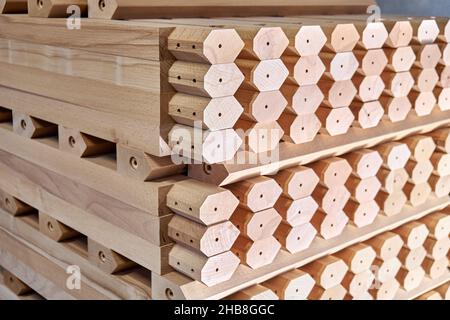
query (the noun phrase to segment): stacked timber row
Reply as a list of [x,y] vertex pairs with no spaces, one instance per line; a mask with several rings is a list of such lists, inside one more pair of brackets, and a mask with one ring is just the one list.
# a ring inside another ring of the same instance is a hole
[[[434,46],[434,40],[420,40],[428,21],[393,18],[366,25],[357,17],[268,17],[208,19],[167,19],[111,21],[81,18],[81,30],[67,30],[66,19],[49,19],[40,17],[68,17],[67,5],[78,5],[82,16],[126,19],[149,18],[153,9],[148,2],[94,1],[88,9],[83,1],[41,1],[30,3],[30,16],[0,15],[0,184],[1,196],[0,227],[1,265],[44,298],[85,299],[224,299],[339,299],[414,298],[449,281],[447,243],[450,199],[446,190],[449,114],[444,105],[420,116],[400,103],[398,109],[386,105],[380,96],[387,71],[398,67],[393,57],[387,69],[383,51],[389,51],[386,46],[407,48],[417,68],[424,62],[413,54]],[[81,289],[72,291],[66,284],[68,270],[75,265],[81,269]],[[411,78],[414,89],[429,78],[409,71],[410,65],[399,75]],[[440,32],[437,41],[444,41],[447,23],[436,19]],[[383,94],[394,100],[395,83],[390,82]],[[10,4],[25,1],[1,1],[2,7],[14,12]],[[408,242],[420,230],[421,245]],[[214,8],[193,2],[204,13]],[[408,99],[408,90],[397,96]],[[424,220],[437,216],[433,223]]]

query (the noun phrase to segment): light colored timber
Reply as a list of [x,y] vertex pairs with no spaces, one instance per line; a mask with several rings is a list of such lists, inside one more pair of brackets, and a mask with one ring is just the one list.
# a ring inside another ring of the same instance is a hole
[[352,174],[360,179],[364,179],[376,176],[380,169],[382,165],[383,161],[381,157],[378,152],[373,150],[367,149],[362,149],[347,154],[343,156],[344,160],[345,158],[352,168]]
[[116,150],[117,172],[124,176],[143,181],[149,181],[161,178],[184,173],[186,166],[183,164],[175,164],[170,156],[162,157],[157,157],[149,154],[137,149],[123,145],[116,145]]
[[236,209],[239,203],[238,199],[229,191],[225,189],[204,183],[191,179],[174,184],[174,185],[167,194],[166,200],[166,204],[172,211],[185,217],[198,222],[207,226],[228,220]]
[[[375,3],[371,0],[364,0],[357,3],[347,0],[345,3],[332,0],[319,4],[317,2],[308,0],[300,3],[290,0],[283,0],[275,4],[267,0],[255,2],[242,2],[234,0],[230,1],[225,4],[219,1],[208,1],[196,0],[189,3],[182,1],[173,1],[169,5],[165,2],[161,1],[155,1],[151,3],[144,0],[122,1],[124,0],[107,0],[99,2],[89,0],[89,16],[93,18],[112,19],[151,18],[170,18],[178,16],[185,17],[193,17],[242,16],[248,16],[249,11],[255,16],[274,15],[283,16],[287,15],[311,13],[319,14],[323,14],[327,12],[332,8],[334,12],[347,13],[362,13],[366,11],[367,6]],[[339,7],[339,5],[347,4],[347,6]]]
[[[447,86],[447,81],[450,80],[450,74],[446,75],[446,70],[438,73],[435,68],[429,69],[420,69],[412,68],[411,73],[416,81],[416,85],[413,89],[420,92],[432,92],[438,83],[440,78],[439,75],[441,75],[441,81],[440,85]],[[450,72],[450,67],[449,70]]]
[[78,130],[64,127],[62,126],[58,126],[58,140],[60,149],[66,152],[72,153],[78,156],[83,157],[87,157],[111,153],[115,152],[116,148],[115,144],[111,142],[94,137],[83,133]]
[[442,55],[438,44],[428,44],[423,46],[412,46],[417,59],[415,63],[415,67],[423,69],[431,69],[436,67],[440,60]]
[[[255,241],[267,238],[273,235],[275,231],[278,227],[281,222],[282,218],[274,208],[271,208],[254,213],[242,208],[238,208],[233,214],[230,220],[239,231],[241,235],[246,237],[253,241]],[[237,233],[236,237],[239,235]]]
[[375,276],[377,281],[381,283],[384,283],[389,281],[395,278],[400,269],[401,269],[402,265],[400,261],[397,257],[395,257],[387,260],[375,259],[374,263],[372,267],[374,270]]
[[[438,77],[438,81],[436,83],[432,82],[432,84],[436,85],[437,83],[441,88],[446,88],[450,87],[450,65],[446,65],[438,64],[438,65],[434,71],[433,76],[432,80],[436,80],[436,76]],[[433,72],[433,69],[431,69],[430,73]]]
[[408,173],[410,177],[409,182],[415,185],[426,183],[429,179],[433,172],[433,164],[428,160],[421,162],[416,162],[413,160],[409,160],[405,167],[405,168]]
[[233,63],[216,65],[212,65],[181,61],[175,61],[169,70],[169,83],[179,92],[197,95],[205,97],[218,98],[233,95],[244,80],[244,76],[237,66]]
[[67,276],[66,270],[69,265],[67,262],[56,260],[47,253],[40,249],[27,243],[2,228],[0,231],[1,247],[0,263],[34,290],[47,299],[66,300],[84,299],[99,300],[115,300],[119,297],[112,292],[104,289],[97,284],[84,277],[80,279],[81,283],[80,290],[71,290],[66,286]]
[[276,120],[268,123],[257,123],[241,119],[236,123],[235,127],[236,131],[244,142],[243,149],[251,152],[260,153],[271,151],[277,148],[284,134],[283,130]]
[[378,178],[382,184],[382,190],[390,194],[397,192],[402,191],[409,178],[407,171],[403,168],[398,169],[394,170],[390,170],[385,168],[381,168],[377,175]]
[[385,192],[382,189],[377,195],[375,199],[380,208],[382,213],[387,216],[392,216],[400,213],[402,209],[408,201],[407,197],[403,191],[398,191],[390,194]]
[[67,226],[48,215],[42,212],[39,212],[39,230],[44,234],[50,238],[58,242],[67,240],[73,238],[78,237],[79,233],[75,230]]
[[[240,71],[244,74],[244,81],[241,87],[247,90],[254,90],[262,92],[269,91],[279,90],[288,76],[289,72],[281,59],[276,59],[260,61],[241,59],[237,59],[235,62]],[[235,93],[230,90],[231,94]]]
[[[163,273],[167,268],[165,256],[172,245],[160,246],[168,241],[165,231],[170,216],[155,219],[150,215],[127,205],[121,204],[116,200],[101,194],[49,171],[6,153],[2,152],[0,170],[2,176],[0,186],[2,190],[26,202],[68,226],[105,245],[121,254],[155,272]],[[68,194],[61,193],[60,188],[68,183],[72,186],[73,193]],[[119,209],[127,215],[127,224],[118,214]],[[84,194],[83,199],[73,196],[78,194]],[[41,179],[48,181],[43,188]],[[118,233],[123,235],[122,239],[116,238]],[[116,208],[105,209],[114,204]],[[95,201],[96,205],[92,206],[92,201]],[[142,255],[141,250],[147,253]],[[131,232],[125,232],[126,228]],[[127,240],[123,241],[125,235]]]
[[404,168],[407,162],[411,155],[411,152],[408,147],[405,143],[397,142],[390,142],[375,147],[374,149],[377,150],[383,159],[383,165],[387,168],[391,170],[395,170],[399,169]]
[[407,137],[402,141],[407,144],[411,151],[411,159],[415,160],[416,162],[420,162],[429,160],[433,154],[436,148],[436,144],[431,137],[423,135],[414,135],[416,136]]
[[376,127],[382,120],[385,113],[384,109],[379,101],[363,102],[365,103],[354,101],[350,107],[351,111],[352,111],[355,118],[353,127],[359,127],[365,129]]
[[242,144],[242,140],[234,129],[229,129],[215,131],[203,130],[199,128],[176,124],[170,131],[168,137],[168,143],[174,153],[180,156],[176,161],[182,161],[183,158],[187,158],[189,163],[200,163],[204,162],[209,164],[222,162],[232,159]]
[[432,190],[430,186],[427,182],[420,184],[415,185],[409,182],[405,185],[404,190],[404,192],[407,198],[408,198],[408,202],[413,206],[418,206],[424,203],[432,192]]
[[348,267],[343,260],[338,258],[334,256],[329,256],[320,259],[304,266],[300,269],[308,273],[313,277],[316,282],[316,284],[326,290],[336,286],[340,284],[348,270]]
[[0,208],[6,211],[12,215],[13,216],[18,216],[32,214],[36,213],[36,210],[32,207],[7,193],[0,190]]
[[[390,217],[379,216],[372,225],[359,229],[348,227],[341,236],[333,239],[332,243],[317,238],[310,248],[297,254],[291,254],[283,250],[281,250],[276,259],[269,265],[256,270],[252,270],[248,267],[241,265],[230,280],[220,285],[209,288],[199,282],[195,282],[177,273],[172,272],[163,277],[157,276],[152,277],[153,298],[158,299],[219,299],[229,295],[242,289],[268,280],[287,271],[300,267],[321,257],[334,253],[354,244],[365,241],[378,235],[383,232],[397,227],[410,221],[417,220],[430,213],[441,209],[445,207],[450,203],[449,197],[442,199],[431,198],[427,204],[419,208],[406,207],[403,212],[396,216]],[[171,295],[167,296],[165,292],[171,292]]]
[[324,127],[321,129],[321,133],[334,137],[338,135],[344,135],[349,131],[352,124],[355,118],[349,107],[345,107],[335,108],[331,109],[327,107],[319,107],[319,108],[316,114],[322,123]]
[[14,132],[22,136],[29,138],[41,138],[51,136],[55,136],[58,131],[57,125],[30,116],[19,112],[13,111],[13,128]]
[[212,99],[208,98],[178,93],[173,96],[169,102],[169,115],[178,123],[194,127],[195,126],[214,131],[232,128],[242,113],[243,109],[239,102],[232,96]]
[[209,286],[228,280],[232,275],[238,266],[239,264],[239,260],[234,254],[229,251],[220,254],[209,258],[200,253],[196,252],[177,244],[172,249],[169,254],[169,264],[175,269],[196,280],[200,281]]
[[352,224],[359,228],[367,226],[373,223],[380,211],[380,207],[375,200],[365,203],[360,204],[350,199],[344,208],[344,212],[349,218]]
[[291,85],[284,84],[281,89],[281,91],[284,96],[288,101],[288,105],[285,111],[289,111],[291,113],[299,115],[306,115],[314,113],[321,104],[324,98],[324,96],[318,85],[304,86],[299,87]]
[[436,98],[433,92],[424,92],[418,93],[414,91],[411,91],[409,95],[410,100],[413,104],[414,108],[414,110],[418,116],[423,116],[431,114],[431,113],[436,106]]
[[376,257],[376,253],[373,248],[363,243],[358,244],[354,245],[347,248],[333,255],[342,259],[347,265],[351,273],[357,274],[369,269],[373,262]]
[[314,286],[315,282],[313,278],[309,274],[295,268],[294,270],[287,272],[267,281],[263,283],[264,286],[272,290],[282,300],[306,300]]
[[234,29],[215,29],[209,30],[209,28],[178,27],[169,35],[167,44],[168,48],[173,55],[179,60],[189,61],[203,63],[218,64],[233,63],[243,48],[245,43]]
[[[280,116],[286,107],[288,102],[287,101],[279,90],[259,92],[241,89],[234,96],[244,109],[244,113],[242,114],[241,119],[263,123],[269,123],[278,120]],[[230,113],[229,107],[225,114]]]
[[383,73],[382,78],[385,83],[386,87],[384,94],[388,96],[397,98],[404,97],[408,96],[412,89],[414,85],[414,80],[410,72],[406,71],[407,72],[402,72],[398,73],[394,72],[387,72]]
[[257,285],[247,288],[225,298],[228,300],[278,300],[278,296],[271,290],[263,285],[257,284]]
[[332,108],[337,108],[349,106],[357,94],[357,89],[351,80],[338,81],[334,81],[326,78],[322,78],[318,85],[322,91],[325,96],[322,105]]
[[242,236],[239,236],[232,249],[232,251],[235,255],[239,257],[241,263],[246,265],[253,269],[259,269],[264,266],[271,264],[273,262],[281,248],[281,244],[272,236],[267,238],[258,240],[254,242]]
[[197,251],[208,257],[214,256],[230,250],[234,242],[239,235],[239,230],[229,221],[224,222],[211,226],[205,226],[185,218],[181,216],[175,215],[171,220],[168,226],[168,235],[178,244],[182,244],[189,249]]
[[371,76],[364,76],[356,74],[352,79],[358,89],[358,93],[356,97],[363,102],[368,102],[378,100],[383,92],[385,85],[381,77],[377,75]]
[[403,248],[402,248],[400,252],[398,257],[402,264],[405,269],[410,271],[415,269],[421,266],[422,263],[427,255],[427,252],[423,246],[420,246],[415,249]]
[[283,170],[278,173],[273,177],[276,181],[281,187],[283,191],[284,196],[295,200],[304,198],[310,196],[319,182],[319,178],[312,168],[302,166],[298,166]]
[[428,181],[432,189],[432,190],[437,197],[444,197],[450,194],[450,176],[441,177],[434,175],[432,175]]
[[284,249],[293,254],[303,251],[309,248],[316,237],[317,231],[311,223],[306,223],[302,225],[294,226],[289,225],[288,223],[282,222],[275,232],[274,236],[280,243]]
[[364,179],[360,179],[355,177],[350,177],[348,181],[346,182],[346,186],[349,191],[354,199],[360,203],[364,203],[369,202],[375,199],[375,197],[381,188],[381,184],[377,177],[372,177]]
[[373,296],[375,300],[392,300],[395,298],[399,291],[400,287],[400,285],[396,279],[395,278],[384,283],[376,282],[378,286],[369,290],[369,293]]
[[373,284],[375,277],[371,270],[367,269],[357,274],[349,272],[347,273],[342,282],[342,285],[348,292],[352,297],[359,297],[369,290]]
[[[88,8],[87,7],[87,0],[28,0],[28,14],[30,17],[53,18],[63,18],[71,16],[74,12],[80,15],[85,16],[87,15]],[[70,8],[71,10],[68,8],[72,5],[77,6],[77,9]]]
[[311,164],[308,166],[315,171],[320,180],[319,180],[322,185],[330,188],[341,185],[344,185],[347,180],[351,174],[352,169],[346,159],[338,157],[334,157],[322,160],[321,160]]
[[439,109],[443,111],[450,110],[450,88],[444,88],[442,89],[438,87],[436,87],[434,92],[438,97],[438,105]]
[[439,239],[446,237],[450,231],[450,216],[448,213],[448,209],[441,212],[437,212],[427,216],[421,219],[421,222],[425,223],[431,234],[434,238]]
[[428,117],[420,118],[416,116],[410,115],[406,121],[399,123],[381,123],[375,128],[364,130],[364,133],[356,134],[356,129],[351,129],[347,135],[331,139],[324,137],[316,139],[314,142],[300,145],[302,146],[284,144],[280,144],[280,156],[275,164],[252,164],[243,166],[231,163],[212,165],[205,171],[203,165],[198,165],[190,166],[190,176],[213,183],[224,185],[240,180],[243,176],[248,177],[254,176],[258,174],[272,172],[299,164],[306,164],[320,158],[328,157],[337,154],[342,154],[363,147],[370,147],[378,143],[392,139],[400,139],[415,133],[426,133],[445,125],[449,123],[446,117],[446,112],[439,112],[435,111]]
[[448,238],[434,239],[433,237],[429,237],[425,240],[424,245],[425,250],[426,248],[426,253],[430,257],[436,260],[442,259],[446,256],[450,249],[450,239]]
[[136,266],[136,263],[124,257],[110,249],[88,238],[88,257],[90,262],[101,270],[109,274],[117,273]]
[[310,196],[294,200],[289,199],[282,196],[275,204],[274,207],[278,212],[285,222],[294,227],[302,225],[311,221],[318,208],[318,203]]
[[319,210],[314,216],[311,221],[311,223],[318,232],[318,233],[323,239],[328,240],[340,236],[344,231],[349,221],[349,219],[343,211],[332,214],[327,214]]
[[437,146],[438,150],[448,153],[450,153],[450,128],[443,128],[431,132],[426,135],[428,135],[432,137]]
[[39,232],[39,224],[35,215],[28,216],[18,219],[13,218],[5,212],[1,210],[0,215],[0,225],[7,230],[35,247],[39,247],[44,251],[52,255],[53,258],[62,261],[68,261],[69,263],[78,265],[83,271],[83,273],[87,278],[94,279],[97,284],[110,291],[114,292],[120,297],[124,299],[129,299],[138,300],[151,298],[151,291],[149,278],[149,272],[142,268],[135,271],[137,272],[126,272],[119,276],[112,276],[104,272],[93,265],[88,261],[88,254],[85,242],[79,238],[72,241],[64,242],[56,242]]
[[423,268],[428,276],[432,279],[436,279],[440,277],[445,274],[448,270],[449,259],[446,257],[443,258],[438,260],[434,260],[427,257],[426,257],[422,265]]
[[381,75],[388,63],[387,57],[383,49],[374,49],[367,51],[361,50],[357,50],[353,51],[357,60],[359,64],[359,70],[358,68],[359,73],[365,76],[370,76]]
[[[39,143],[34,140],[26,139],[12,132],[12,127],[8,124],[0,124],[0,143],[2,149],[28,161],[67,177],[78,183],[83,184],[147,212],[151,215],[166,215],[171,212],[158,205],[164,202],[164,198],[171,185],[176,181],[180,180],[175,177],[166,181],[162,181],[155,183],[145,183],[127,179],[115,172],[115,165],[110,158],[101,157],[92,161],[88,161],[60,151],[57,142],[53,139],[39,139]],[[66,165],[70,162],[70,166]]]
[[323,289],[322,287],[316,286],[313,289],[310,295],[309,296],[309,300],[344,300],[345,297],[347,293],[347,290],[340,284],[336,286],[329,289]]
[[407,118],[412,108],[412,105],[408,97],[399,97],[395,98],[384,96],[380,97],[380,102],[385,110],[385,118],[389,121],[393,123],[403,121]]
[[28,8],[27,4],[27,0],[1,0],[0,3],[0,14],[12,14],[27,13]]
[[326,68],[321,58],[317,55],[311,55],[298,58],[293,56],[283,56],[282,60],[289,72],[289,76],[286,83],[291,85],[304,86],[317,84],[326,70]]
[[400,269],[396,277],[403,289],[408,292],[419,287],[421,283],[425,276],[425,271],[420,267],[417,268],[412,270],[407,270],[403,268]]
[[434,169],[433,173],[441,177],[450,175],[450,154],[446,153],[436,152],[431,156],[431,161],[433,169]]
[[395,233],[388,231],[366,241],[366,244],[370,245],[374,249],[376,253],[378,258],[382,260],[389,260],[397,257],[404,243],[401,237]]
[[277,120],[284,132],[283,140],[297,144],[301,144],[313,141],[316,137],[320,130],[322,125],[318,117],[313,113],[305,115],[296,115],[285,113]]
[[406,72],[410,70],[414,64],[416,60],[416,56],[414,51],[411,46],[405,46],[407,47],[402,47],[394,49],[385,49],[384,51],[388,60],[387,70],[394,72]]
[[312,196],[319,205],[321,211],[325,212],[326,214],[333,215],[337,214],[342,211],[351,196],[351,194],[348,190],[344,185],[337,185],[329,189],[322,186],[318,186],[313,193]]
[[273,207],[275,203],[280,196],[282,192],[281,188],[274,179],[263,176],[249,179],[226,187],[239,199],[241,206],[254,212],[256,212]]

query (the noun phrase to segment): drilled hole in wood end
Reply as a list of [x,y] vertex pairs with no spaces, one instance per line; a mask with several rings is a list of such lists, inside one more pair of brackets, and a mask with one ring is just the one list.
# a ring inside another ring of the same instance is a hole
[[14,279],[11,275],[8,279],[10,283],[13,283],[14,281]]
[[218,47],[220,50],[222,48],[222,44],[219,44]]
[[263,252],[261,251],[260,250],[259,255],[262,256]]
[[138,164],[139,166],[137,159],[134,157],[130,157],[130,158],[129,162],[132,169],[137,170],[138,168]]
[[54,231],[54,227],[52,223],[52,222],[49,221],[47,224],[47,227],[50,232],[53,232]]
[[68,140],[70,147],[74,148],[76,143],[76,141],[74,137],[72,136],[71,135],[68,139]]
[[4,201],[5,204],[8,208],[10,206],[11,202],[9,198],[5,198]]
[[99,251],[98,255],[99,259],[102,263],[105,263],[106,261],[106,256],[104,252],[103,251]]
[[219,272],[219,268],[216,268],[215,271],[218,272]]
[[203,164],[203,170],[205,174],[210,175],[212,171],[212,166],[209,164]]
[[44,5],[43,0],[37,0],[37,7],[40,9],[42,9]]
[[[105,0],[99,0],[98,5],[99,9],[103,11],[105,9],[106,5],[106,4]],[[41,2],[43,1],[41,0],[40,0]]]
[[215,238],[215,242],[219,242],[219,238],[217,238],[219,237]]
[[263,228],[263,224],[260,224],[259,227],[262,228]]
[[23,119],[20,121],[20,125],[23,130],[26,130],[27,126],[27,122]]
[[169,288],[168,287],[165,291],[165,294],[166,296],[169,300],[173,299],[174,294],[172,290]]

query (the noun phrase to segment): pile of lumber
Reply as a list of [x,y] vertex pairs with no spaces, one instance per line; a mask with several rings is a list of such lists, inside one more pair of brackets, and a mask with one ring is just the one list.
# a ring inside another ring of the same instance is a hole
[[[442,18],[388,17],[367,24],[364,13],[369,1],[324,1],[282,2],[260,1],[250,10],[234,0],[220,7],[216,1],[173,2],[169,5],[158,1],[27,1],[20,0],[0,2],[0,142],[0,263],[1,269],[0,296],[10,299],[418,299],[448,298],[450,226],[450,22]],[[81,12],[80,29],[67,28],[73,5]],[[320,16],[331,8],[348,15]]]

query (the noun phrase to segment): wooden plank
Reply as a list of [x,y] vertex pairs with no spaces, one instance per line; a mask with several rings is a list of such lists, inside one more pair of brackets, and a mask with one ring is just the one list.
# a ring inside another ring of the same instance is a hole
[[[125,223],[118,221],[123,221],[123,217],[112,213],[102,205],[95,209],[89,203],[94,199],[85,198],[86,194],[93,194],[88,188],[80,192],[81,186],[67,180],[60,182],[71,188],[52,191],[52,187],[58,189],[58,183],[54,184],[56,176],[50,172],[12,156],[9,162],[6,153],[2,152],[0,170],[1,179],[0,188],[28,203],[35,208],[44,212],[61,222],[82,233],[96,241],[114,250],[141,265],[157,273],[164,273],[167,269],[167,255],[171,245],[161,246],[144,239],[135,233],[141,232],[145,238],[151,238],[155,241],[161,243],[163,233],[160,228],[168,224],[168,219],[164,217],[166,223],[157,224],[145,222],[139,226],[132,228],[128,226],[130,232],[126,232],[123,228]],[[7,166],[14,167],[14,162],[25,171],[16,171]],[[80,208],[79,201],[85,201],[84,209]],[[48,189],[42,186],[42,181],[48,181],[47,185]],[[41,178],[45,180],[39,180],[37,185],[33,178]],[[106,222],[108,218],[112,218],[111,222]],[[128,216],[127,210],[121,212],[126,214]],[[121,206],[115,207],[120,211]],[[119,233],[123,237],[116,237]],[[91,210],[98,211],[97,214]],[[144,215],[150,218],[149,214]],[[122,223],[122,227],[117,226]],[[75,196],[77,194],[83,197]],[[26,173],[27,169],[31,170]]]
[[111,166],[111,161],[107,158],[89,159],[95,161],[88,161],[60,151],[55,140],[32,140],[23,138],[12,132],[11,124],[0,124],[0,148],[3,150],[58,174],[63,175],[77,183],[79,183],[147,212],[148,214],[158,216],[170,214],[170,211],[160,204],[165,202],[165,196],[174,182],[179,181],[186,178],[179,176],[175,176],[165,181],[155,182],[141,182],[124,177],[115,171],[115,165]]
[[27,5],[27,0],[0,0],[0,14],[12,14],[27,13],[28,6]]
[[[306,164],[322,158],[329,157],[335,155],[341,155],[351,151],[376,145],[385,141],[401,139],[409,135],[428,132],[450,124],[450,112],[442,112],[435,110],[430,116],[418,117],[414,115],[410,115],[407,120],[399,123],[392,123],[384,122],[375,128],[363,130],[356,128],[351,128],[346,135],[334,137],[333,139],[322,135],[316,138],[313,142],[297,145],[286,143],[281,143],[279,147],[279,154],[276,158],[275,162],[270,162],[267,155],[259,161],[257,156],[248,152],[238,152],[234,160],[223,164],[212,165],[205,167],[202,165],[189,165],[189,175],[194,178],[219,185],[226,185],[247,178],[264,174],[269,174],[290,167],[301,164]],[[256,162],[250,163],[242,163],[242,159],[248,158],[252,159]]]
[[249,268],[241,265],[230,280],[217,286],[207,287],[198,282],[194,282],[176,273],[170,273],[163,277],[153,276],[152,283],[153,297],[156,299],[219,299],[229,295],[242,289],[268,280],[278,275],[311,262],[319,258],[339,251],[349,246],[369,239],[385,231],[390,230],[410,221],[416,220],[432,212],[442,209],[450,204],[450,197],[443,199],[430,198],[426,205],[416,208],[406,207],[402,213],[392,217],[378,216],[372,225],[358,229],[351,226],[348,226],[342,235],[336,238],[331,242],[325,242],[321,239],[317,239],[310,248],[302,252],[295,254],[290,254],[282,249],[272,264],[253,271]]
[[376,4],[371,0],[348,0],[344,1],[328,0],[319,2],[311,0],[306,0],[299,3],[292,0],[281,0],[275,4],[270,0],[243,2],[235,0],[229,1],[225,4],[221,1],[213,0],[206,1],[202,0],[195,0],[188,3],[181,0],[174,0],[169,3],[162,1],[153,1],[150,3],[144,0],[135,0],[131,1],[123,0],[107,0],[101,1],[93,0],[89,0],[89,17],[93,18],[112,19],[153,18],[194,17],[242,16],[254,15],[258,16],[263,15],[273,15],[280,16],[300,14],[322,14],[329,13],[331,9],[335,13],[364,13],[369,5]]
[[107,290],[113,292],[118,296],[124,299],[140,300],[151,298],[150,276],[149,271],[142,269],[136,269],[130,272],[125,272],[120,275],[109,275],[97,268],[89,262],[86,244],[83,239],[76,239],[72,241],[58,243],[39,232],[38,222],[35,216],[29,216],[14,219],[3,211],[0,211],[0,226],[11,233],[39,249],[45,252],[54,259],[60,261],[64,261],[70,265],[78,265],[85,276]]
[[87,16],[87,0],[38,0],[36,1],[32,0],[28,0],[28,15],[32,17],[51,18],[63,18],[73,15],[72,11],[68,12],[68,8],[72,5],[79,7],[78,15]]

